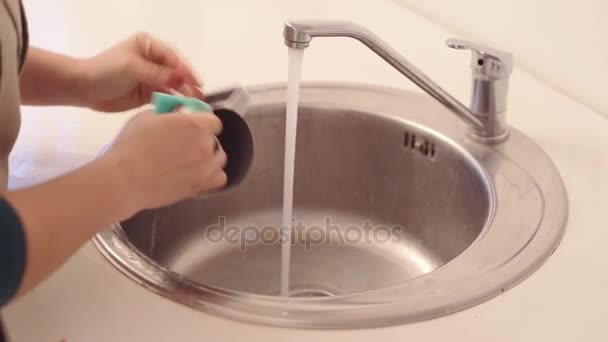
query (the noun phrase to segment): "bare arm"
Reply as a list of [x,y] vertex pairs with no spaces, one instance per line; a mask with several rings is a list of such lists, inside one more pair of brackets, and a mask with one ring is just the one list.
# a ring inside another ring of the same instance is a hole
[[77,170],[43,184],[25,189],[7,193],[5,197],[20,219],[26,242],[26,263],[18,294],[23,294],[35,286],[57,268],[87,240],[104,227],[114,222],[126,219],[140,210],[167,205],[202,192],[223,187],[227,179],[223,170],[226,160],[225,152],[216,150],[214,136],[221,132],[221,123],[215,115],[203,113],[193,115],[176,113],[164,116],[157,116],[150,112],[142,112],[129,121],[108,152],[100,158]]
[[33,47],[29,49],[20,79],[20,84],[21,100],[23,104],[30,105],[71,105],[75,106],[82,105],[78,100],[79,89],[82,82],[82,76],[83,72],[80,60],[75,58],[52,52]]
[[110,158],[95,161],[78,170],[44,184],[18,191],[7,193],[6,198],[16,211],[21,220],[27,242],[26,267],[18,295],[28,291],[59,266],[96,232],[109,224],[125,217],[125,204],[120,180]]

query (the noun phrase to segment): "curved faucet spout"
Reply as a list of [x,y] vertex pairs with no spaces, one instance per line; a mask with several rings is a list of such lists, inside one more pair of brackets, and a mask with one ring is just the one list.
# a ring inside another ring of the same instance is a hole
[[[283,36],[287,47],[302,49],[308,47],[313,37],[349,37],[359,41],[369,48],[401,73],[446,107],[468,124],[476,136],[498,140],[506,136],[506,126],[501,118],[496,118],[497,114],[504,116],[504,108],[500,105],[501,114],[496,111],[492,106],[494,102],[502,104],[507,101],[502,97],[506,97],[506,85],[503,81],[496,89],[505,91],[500,93],[494,90],[493,85],[487,83],[495,80],[484,77],[484,96],[495,96],[491,99],[476,99],[473,93],[473,103],[481,102],[489,105],[483,106],[485,113],[475,113],[449,94],[389,45],[369,30],[357,24],[346,21],[320,20],[299,20],[285,22]],[[500,60],[488,54],[483,57],[493,61],[495,65],[499,65]],[[478,71],[479,76],[487,76],[482,74]]]

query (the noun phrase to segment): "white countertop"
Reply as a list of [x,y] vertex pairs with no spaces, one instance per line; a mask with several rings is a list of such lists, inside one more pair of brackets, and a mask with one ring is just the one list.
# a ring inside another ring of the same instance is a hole
[[[564,240],[553,256],[527,280],[492,300],[453,315],[409,325],[352,331],[323,331],[282,329],[241,323],[202,313],[169,301],[138,286],[114,269],[89,242],[58,271],[39,287],[7,308],[3,314],[9,332],[15,341],[210,341],[242,339],[268,341],[287,339],[294,341],[326,340],[339,341],[375,340],[390,341],[443,341],[447,339],[474,341],[608,341],[608,250],[605,246],[608,236],[606,215],[608,208],[608,120],[553,90],[516,68],[511,78],[508,122],[534,139],[552,158],[565,181],[570,201],[570,217]],[[210,90],[233,83],[248,85],[286,80],[287,59],[281,35],[283,21],[292,18],[335,18],[355,20],[376,32],[447,89],[465,102],[469,95],[469,54],[446,49],[443,42],[450,33],[387,0],[339,0],[275,1],[271,0],[173,1],[170,8],[165,1],[133,0],[82,1],[78,0],[28,0],[26,5],[29,10],[33,44],[79,55],[91,54],[138,30],[144,29],[174,43],[202,74]],[[77,166],[94,157],[99,150],[117,131],[129,115],[94,114],[85,109],[57,108],[25,108],[21,135],[11,159],[11,186],[16,187],[38,182]],[[360,44],[346,39],[320,39],[306,51],[303,75],[305,80],[353,81],[416,89],[412,84]]]

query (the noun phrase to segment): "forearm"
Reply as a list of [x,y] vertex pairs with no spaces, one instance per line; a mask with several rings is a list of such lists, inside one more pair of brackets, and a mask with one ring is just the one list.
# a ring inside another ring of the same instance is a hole
[[22,72],[20,79],[21,100],[23,104],[30,105],[68,105],[75,106],[80,105],[78,92],[79,94],[81,79],[80,60],[75,58],[52,52],[33,47],[29,50]]
[[22,294],[35,286],[57,268],[100,229],[112,223],[125,218],[127,211],[123,197],[125,190],[119,182],[120,177],[116,176],[118,168],[114,161],[102,158],[64,176],[40,185],[9,193],[5,196],[19,216],[25,233],[27,255],[25,271],[18,294]]

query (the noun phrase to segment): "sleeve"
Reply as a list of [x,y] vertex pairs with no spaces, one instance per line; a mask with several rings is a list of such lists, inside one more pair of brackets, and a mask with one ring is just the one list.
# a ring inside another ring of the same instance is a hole
[[25,268],[26,262],[26,243],[25,234],[20,220],[16,212],[6,200],[0,198],[0,307],[8,303],[15,295],[21,283]]

